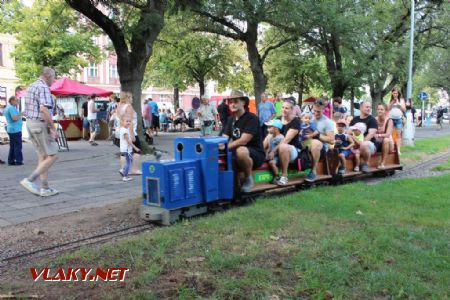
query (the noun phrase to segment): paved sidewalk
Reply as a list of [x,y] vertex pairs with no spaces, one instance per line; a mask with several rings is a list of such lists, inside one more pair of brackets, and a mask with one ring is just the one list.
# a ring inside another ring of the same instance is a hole
[[[49,171],[49,184],[61,193],[51,197],[40,197],[32,194],[23,189],[19,183],[23,178],[28,176],[35,167],[38,159],[31,143],[23,143],[24,166],[14,166],[0,165],[0,227],[39,219],[45,217],[76,211],[84,208],[99,207],[109,204],[139,198],[141,194],[141,176],[133,176],[134,180],[130,182],[122,182],[122,178],[118,173],[119,167],[118,148],[109,141],[100,141],[98,146],[91,146],[85,141],[69,141],[70,152],[65,151],[58,154],[59,159]],[[165,133],[155,138],[155,148],[170,152],[163,155],[163,159],[173,158],[173,139],[181,135],[188,136],[199,136],[199,131],[184,133]],[[10,145],[0,145],[0,157],[6,161]],[[142,156],[143,160],[153,159],[153,156]]]
[[444,122],[443,129],[441,130],[437,130],[437,126],[434,121],[430,126],[422,127],[416,127],[416,131],[415,138],[418,139],[428,138],[433,137],[437,137],[446,135],[450,135],[450,128],[449,124],[446,123],[448,122]]
[[[28,176],[35,167],[37,158],[31,143],[24,144],[25,166],[14,166],[0,165],[0,227],[31,221],[46,217],[93,207],[101,207],[108,204],[126,201],[130,199],[140,202],[141,192],[141,176],[134,176],[134,181],[123,183],[118,173],[119,165],[117,154],[118,150],[111,142],[101,141],[97,147],[90,146],[86,141],[69,142],[70,152],[59,152],[59,159],[50,171],[49,182],[51,186],[60,191],[59,195],[42,198],[31,194],[23,189],[18,182]],[[178,136],[198,136],[200,132],[190,132],[188,133],[166,133],[155,139],[155,148],[171,152],[163,155],[163,159],[173,159],[173,139]],[[435,136],[450,135],[450,126],[446,125],[442,131],[437,131],[435,126],[416,129],[416,139]],[[0,157],[6,161],[9,145],[0,145]],[[146,156],[142,159],[153,159],[153,156]]]

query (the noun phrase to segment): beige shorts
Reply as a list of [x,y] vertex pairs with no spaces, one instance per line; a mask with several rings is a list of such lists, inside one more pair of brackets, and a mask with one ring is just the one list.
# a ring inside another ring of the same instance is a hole
[[54,140],[51,136],[46,122],[42,122],[37,120],[29,120],[25,123],[27,123],[27,129],[31,140],[34,146],[37,153],[42,156],[47,156],[56,155],[58,151],[58,145],[55,139]]

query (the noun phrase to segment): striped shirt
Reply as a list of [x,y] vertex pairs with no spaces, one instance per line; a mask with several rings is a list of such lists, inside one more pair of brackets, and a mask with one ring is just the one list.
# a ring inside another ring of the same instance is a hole
[[54,101],[51,95],[50,89],[46,82],[41,79],[36,80],[28,89],[27,94],[25,98],[25,109],[24,111],[25,115],[28,119],[35,120],[43,119],[39,109],[41,105],[47,107],[49,111],[51,116],[53,116],[54,105]]

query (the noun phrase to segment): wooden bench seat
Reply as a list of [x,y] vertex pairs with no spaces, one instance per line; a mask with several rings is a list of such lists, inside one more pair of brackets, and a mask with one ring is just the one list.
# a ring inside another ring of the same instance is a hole
[[[396,147],[395,146],[394,150],[388,153],[386,158],[385,169],[377,169],[380,163],[382,158],[382,152],[377,152],[370,157],[368,164],[370,168],[370,172],[385,172],[386,170],[397,169],[401,169],[401,167]],[[329,151],[327,155],[331,174],[334,176],[345,177],[351,177],[356,176],[362,174],[361,172],[353,172],[354,166],[354,155],[352,154],[346,158],[346,171],[345,176],[338,174],[339,161],[338,154],[337,150]]]

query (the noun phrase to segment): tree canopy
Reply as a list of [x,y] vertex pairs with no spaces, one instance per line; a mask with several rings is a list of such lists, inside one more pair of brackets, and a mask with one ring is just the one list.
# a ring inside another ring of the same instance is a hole
[[101,50],[94,42],[93,37],[99,34],[98,30],[89,23],[81,22],[79,16],[63,2],[56,0],[37,0],[29,7],[23,5],[18,1],[11,1],[3,7],[2,20],[1,25],[5,31],[15,35],[18,42],[12,55],[15,60],[16,74],[24,85],[35,80],[39,75],[43,66],[53,67],[59,75],[73,75],[77,73],[90,62],[98,62],[101,58]]
[[253,78],[254,95],[258,104],[260,100],[261,93],[265,92],[267,84],[267,78],[264,72],[264,63],[269,53],[273,50],[292,40],[292,37],[285,38],[282,33],[266,47],[260,43],[261,37],[264,33],[263,24],[267,24],[268,20],[279,18],[278,7],[284,1],[262,1],[256,0],[246,1],[234,0],[230,1],[210,0],[204,0],[201,5],[192,10],[200,17],[193,29],[197,31],[203,31],[218,34],[231,39],[244,43],[246,48],[250,68]]
[[200,95],[204,95],[205,91],[205,81],[212,80],[223,83],[229,80],[234,62],[238,59],[238,49],[229,41],[223,39],[220,35],[205,33],[195,33],[188,30],[186,28],[179,18],[171,18],[166,23],[166,25],[155,45],[155,53],[148,64],[146,76],[145,85],[152,84],[163,87],[176,87],[183,89],[198,82],[200,89]]

